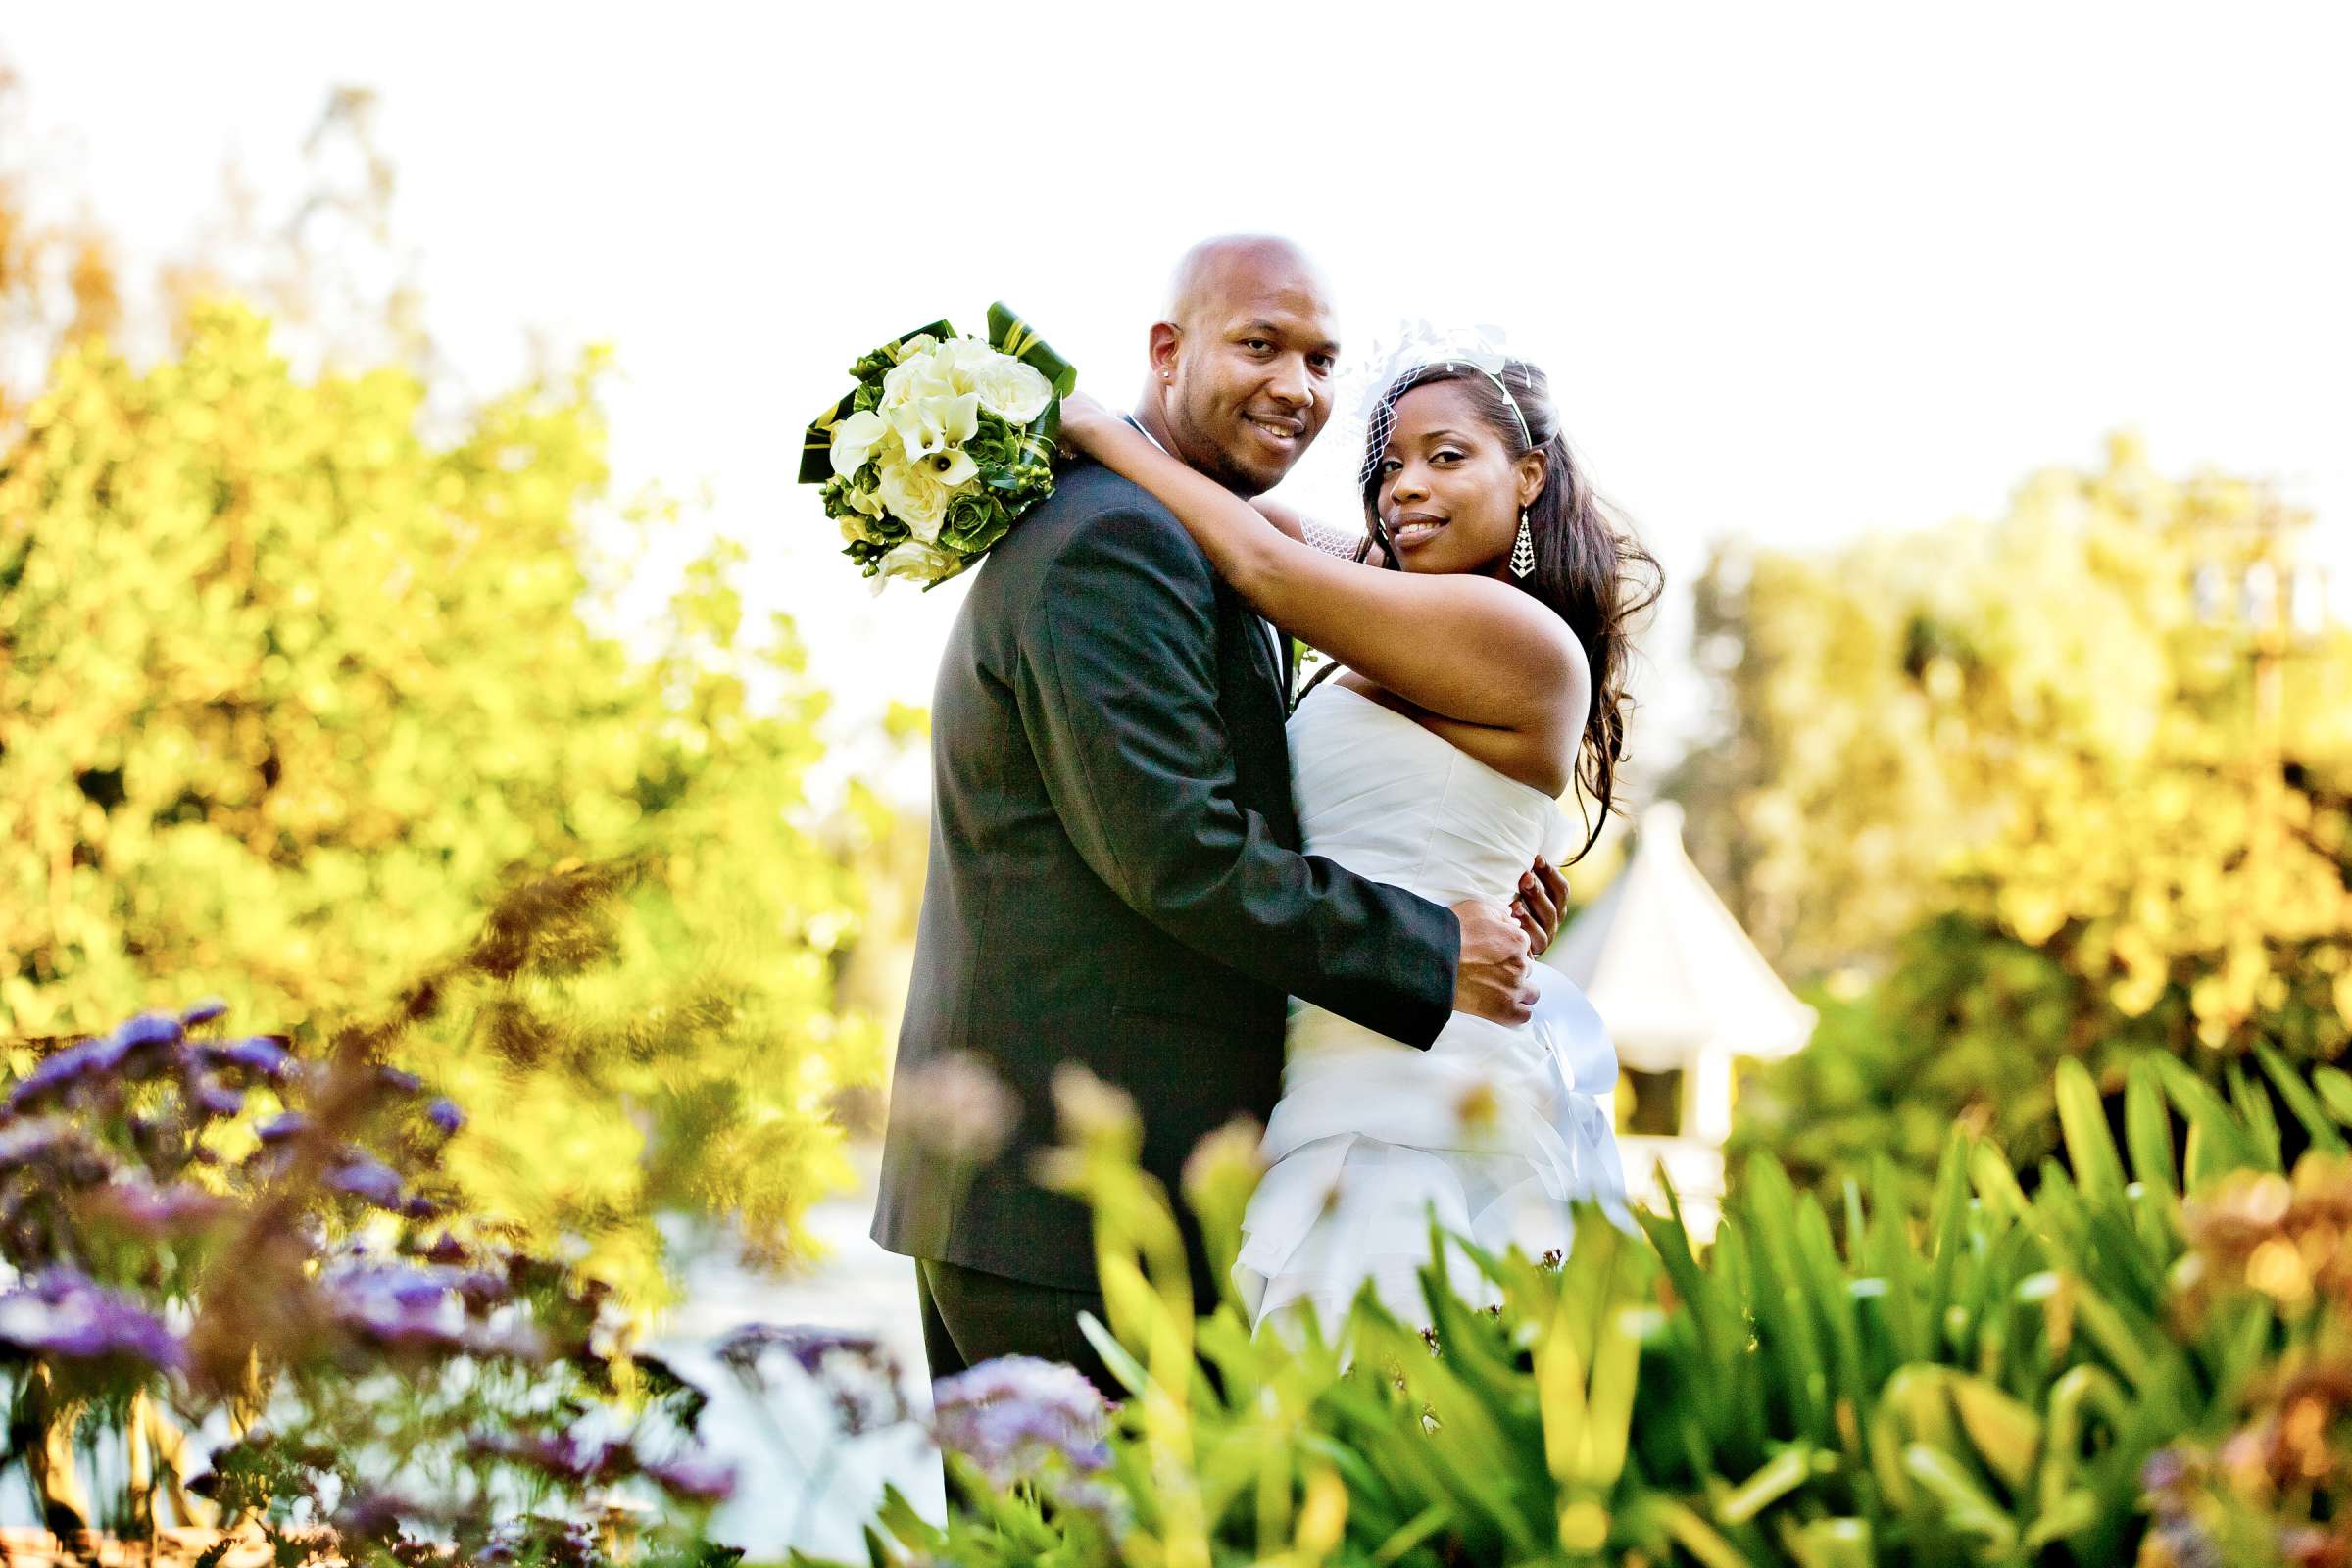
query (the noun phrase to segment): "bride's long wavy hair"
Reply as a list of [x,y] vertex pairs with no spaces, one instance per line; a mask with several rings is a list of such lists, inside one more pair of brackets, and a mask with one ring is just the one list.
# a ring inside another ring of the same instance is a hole
[[[1658,600],[1664,583],[1660,565],[1592,484],[1570,452],[1544,370],[1524,361],[1506,360],[1496,377],[1469,365],[1438,363],[1408,371],[1392,382],[1381,399],[1388,410],[1417,387],[1447,380],[1462,385],[1478,417],[1516,460],[1538,450],[1547,458],[1544,490],[1527,509],[1537,565],[1529,577],[1502,576],[1560,614],[1584,648],[1592,678],[1591,700],[1575,770],[1578,793],[1598,807],[1577,858],[1592,849],[1612,810],[1617,766],[1624,754],[1632,622]],[[1366,452],[1361,495],[1368,522],[1378,534],[1379,454]],[[1373,429],[1385,445],[1387,420],[1377,420]]]

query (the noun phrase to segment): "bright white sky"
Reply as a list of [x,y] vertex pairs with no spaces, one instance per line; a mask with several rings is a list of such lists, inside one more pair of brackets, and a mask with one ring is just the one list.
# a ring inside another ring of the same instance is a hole
[[[1244,227],[1285,231],[1324,262],[1357,343],[1411,318],[1496,324],[1553,374],[1577,448],[1683,583],[1713,537],[1738,531],[1786,547],[1997,511],[2036,466],[2095,463],[2105,431],[2135,427],[2170,470],[2212,465],[2276,478],[2319,512],[2342,579],[2352,578],[2352,277],[2339,225],[2352,180],[2351,13],[2335,7],[1850,6],[1542,8],[1527,4],[930,6],[117,5],[15,5],[0,43],[27,79],[34,119],[78,146],[72,176],[109,225],[158,254],[179,246],[217,203],[222,163],[235,158],[265,192],[292,188],[300,142],[333,82],[375,86],[402,179],[396,220],[422,256],[432,328],[471,383],[490,391],[524,365],[526,332],[615,342],[627,379],[611,396],[621,478],[711,495],[707,520],[752,548],[754,604],[794,613],[848,724],[926,694],[956,590],[867,599],[795,470],[800,430],[872,343],[945,313],[969,331],[999,295],[1032,316],[1101,396],[1126,400],[1168,264],[1194,238]],[[1650,759],[1694,710],[1680,615],[1654,631]],[[1351,516],[1337,444],[1312,456],[1284,493],[1316,514]]]

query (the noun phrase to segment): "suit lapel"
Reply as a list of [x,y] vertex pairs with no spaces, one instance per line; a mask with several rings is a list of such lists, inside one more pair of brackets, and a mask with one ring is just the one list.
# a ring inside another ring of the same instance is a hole
[[[1228,602],[1229,612],[1236,615],[1250,647],[1252,662],[1262,675],[1276,686],[1281,710],[1286,716],[1289,710],[1292,674],[1290,640],[1262,618],[1219,577],[1220,596]],[[1164,453],[1166,449],[1128,412],[1119,417]],[[1278,661],[1276,649],[1278,643],[1282,650]]]
[[1284,670],[1277,666],[1268,624],[1236,593],[1227,587],[1231,611],[1250,649],[1253,666],[1273,689],[1283,711],[1287,712],[1287,678]]

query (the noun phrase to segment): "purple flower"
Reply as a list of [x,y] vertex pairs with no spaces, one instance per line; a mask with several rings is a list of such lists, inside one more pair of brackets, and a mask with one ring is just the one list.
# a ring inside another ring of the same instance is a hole
[[730,1332],[715,1352],[721,1360],[740,1371],[751,1369],[767,1349],[781,1349],[792,1357],[806,1373],[815,1374],[828,1357],[839,1354],[858,1359],[870,1359],[888,1355],[875,1336],[813,1325],[777,1326],[768,1324],[749,1324]]
[[715,1350],[718,1357],[753,1394],[763,1395],[769,1391],[759,1367],[764,1353],[780,1350],[831,1397],[847,1435],[855,1436],[905,1420],[908,1415],[900,1369],[894,1355],[874,1336],[808,1325],[782,1327],[754,1323],[731,1332]]
[[179,1020],[168,1014],[150,1012],[138,1015],[119,1026],[109,1038],[117,1043],[124,1056],[145,1048],[177,1045],[184,1039],[185,1029]]
[[349,1497],[333,1516],[333,1526],[339,1534],[369,1540],[386,1540],[399,1534],[403,1519],[428,1514],[428,1510],[415,1500],[387,1491],[364,1490]]
[[553,1478],[576,1484],[603,1482],[624,1477],[637,1469],[634,1453],[627,1443],[577,1438],[564,1434],[513,1434],[497,1433],[474,1437],[467,1446],[476,1454],[495,1455],[526,1464]]
[[2226,1568],[2226,1561],[2218,1544],[2204,1528],[2186,1515],[2167,1513],[2159,1516],[2150,1533],[2165,1554],[2155,1559],[2186,1568]]
[[390,1263],[349,1262],[333,1266],[326,1282],[353,1298],[378,1298],[404,1309],[434,1306],[452,1298],[475,1304],[489,1304],[503,1298],[507,1293],[505,1279],[488,1271],[436,1266],[412,1266]]
[[934,1435],[944,1450],[961,1455],[999,1488],[1039,1476],[1063,1465],[1085,1474],[1107,1466],[1106,1427],[1107,1405],[1094,1386],[1070,1366],[1018,1355],[996,1358],[934,1385]]
[[293,1058],[283,1037],[257,1035],[224,1042],[205,1042],[198,1047],[199,1054],[212,1065],[239,1067],[271,1080],[277,1080],[285,1076],[293,1067]]
[[447,1265],[460,1265],[470,1261],[469,1253],[463,1244],[452,1234],[443,1231],[421,1254],[429,1262]]
[[737,1474],[732,1466],[705,1455],[690,1454],[645,1464],[642,1473],[674,1495],[691,1501],[716,1503],[724,1501],[733,1494]]
[[592,1526],[584,1521],[567,1521],[527,1514],[519,1518],[500,1522],[474,1556],[477,1563],[497,1568],[526,1559],[547,1568],[584,1568],[604,1560]]
[[325,1176],[326,1185],[334,1190],[358,1197],[379,1207],[395,1212],[403,1210],[404,1196],[401,1178],[390,1166],[356,1149],[347,1149],[338,1162]]
[[320,1280],[333,1316],[348,1331],[394,1350],[437,1350],[484,1356],[535,1359],[545,1351],[541,1338],[526,1324],[504,1329],[469,1320],[465,1305],[484,1306],[504,1298],[506,1282],[486,1272],[440,1267],[351,1262],[331,1267]]
[[6,1102],[9,1109],[17,1109],[55,1094],[63,1094],[89,1078],[126,1071],[136,1076],[185,1037],[179,1020],[165,1014],[151,1013],[135,1016],[106,1036],[86,1040],[52,1054],[13,1088]]
[[454,1136],[464,1124],[464,1114],[454,1102],[446,1098],[440,1098],[433,1101],[426,1110],[427,1119],[446,1136]]
[[984,1164],[1000,1154],[1019,1120],[1019,1102],[992,1063],[976,1053],[958,1051],[929,1061],[893,1084],[891,1117],[895,1136],[903,1134],[939,1160],[956,1166]]
[[2180,1450],[2169,1446],[2152,1451],[2143,1463],[2140,1475],[2141,1488],[2145,1493],[2162,1494],[2174,1493],[2184,1487],[2191,1479],[2188,1465]]
[[34,1355],[75,1361],[125,1361],[172,1372],[185,1366],[186,1354],[180,1340],[161,1319],[122,1296],[96,1285],[76,1270],[61,1266],[45,1271],[0,1297],[0,1341]]
[[302,1112],[287,1110],[258,1125],[256,1132],[258,1139],[265,1145],[280,1143],[297,1137],[307,1131],[310,1125],[310,1118]]
[[184,1029],[190,1029],[210,1023],[224,1015],[227,1009],[226,1002],[219,998],[211,998],[200,1002],[183,1010],[179,1020]]
[[87,1143],[84,1134],[67,1118],[60,1116],[44,1116],[35,1118],[13,1119],[0,1124],[0,1170],[48,1160],[62,1151],[78,1149]]
[[96,1191],[92,1198],[100,1211],[128,1231],[153,1239],[199,1233],[212,1227],[234,1207],[230,1200],[191,1184],[176,1183],[160,1187],[142,1176],[130,1175],[119,1178]]
[[245,1099],[244,1093],[228,1088],[211,1075],[197,1077],[191,1088],[189,1098],[207,1114],[218,1117],[233,1117],[244,1108]]

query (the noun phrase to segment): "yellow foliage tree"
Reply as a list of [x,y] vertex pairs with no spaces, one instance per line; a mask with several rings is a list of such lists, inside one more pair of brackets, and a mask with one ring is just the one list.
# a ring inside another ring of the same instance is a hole
[[270,350],[268,323],[245,308],[216,304],[191,315],[182,353],[141,373],[95,341],[68,348],[0,464],[0,1030],[25,1037],[97,1029],[135,1007],[222,994],[241,1022],[316,1039],[341,1021],[391,1004],[405,985],[467,944],[491,901],[526,878],[613,862],[621,908],[573,964],[542,965],[443,1001],[406,1063],[441,1083],[473,1117],[452,1160],[481,1209],[587,1245],[587,1266],[647,1300],[660,1296],[660,1208],[734,1213],[758,1248],[787,1249],[809,1195],[843,1173],[823,1100],[879,1068],[873,1028],[835,1016],[830,956],[856,929],[855,888],[805,824],[801,776],[819,752],[798,650],[780,616],[770,652],[792,696],[774,714],[747,705],[739,609],[724,553],[698,564],[671,608],[667,647],[641,661],[586,622],[581,525],[608,486],[594,356],[564,384],[530,387],[487,405],[443,441],[423,434],[423,386],[404,369],[300,381]]
[[2040,1118],[2051,1056],[2158,1047],[2217,1062],[2267,1041],[2304,1057],[2337,1055],[2352,1027],[2352,638],[2315,616],[2298,544],[2310,521],[2259,482],[2214,473],[2175,481],[2156,472],[2135,441],[2117,437],[2100,471],[2046,470],[2020,488],[2005,518],[1859,543],[1825,556],[1721,551],[1700,587],[1699,647],[1724,684],[1726,730],[1686,767],[1694,844],[1766,949],[1791,972],[1891,971],[1880,1024],[1901,1035],[1883,1091],[1921,1093],[2020,1127]]

